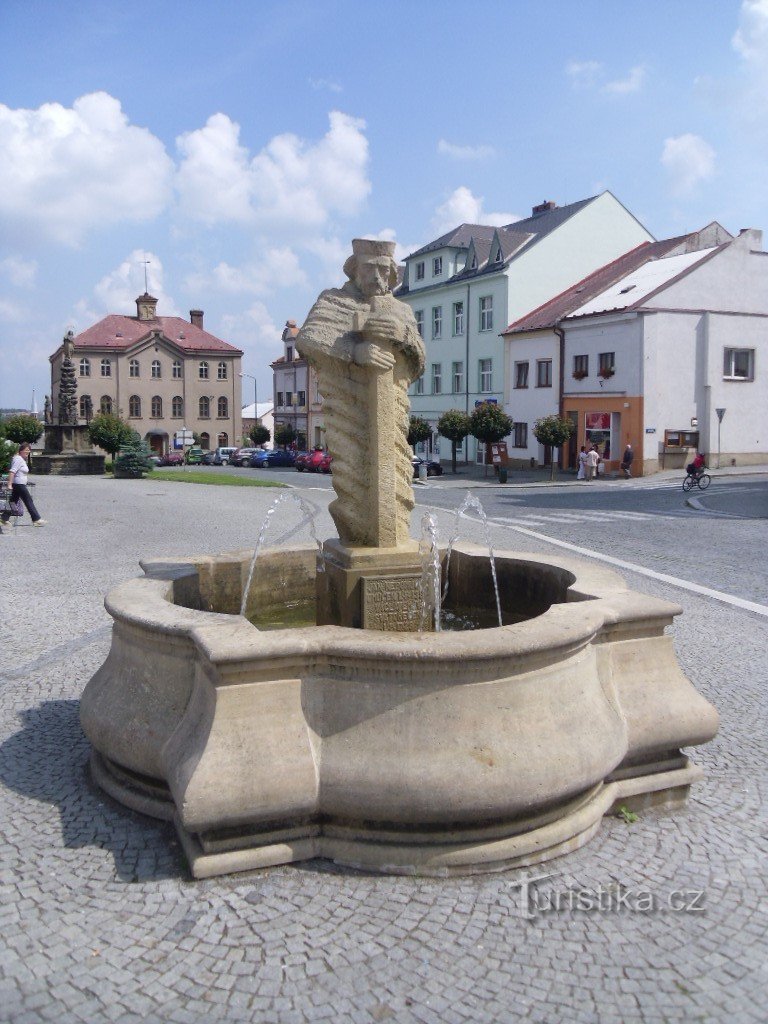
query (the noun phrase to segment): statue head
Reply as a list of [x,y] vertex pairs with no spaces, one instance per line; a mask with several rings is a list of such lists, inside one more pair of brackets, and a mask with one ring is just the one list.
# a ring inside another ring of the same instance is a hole
[[352,239],[353,255],[346,260],[343,271],[358,287],[366,297],[385,294],[393,289],[397,282],[397,268],[394,260],[395,242],[365,239]]

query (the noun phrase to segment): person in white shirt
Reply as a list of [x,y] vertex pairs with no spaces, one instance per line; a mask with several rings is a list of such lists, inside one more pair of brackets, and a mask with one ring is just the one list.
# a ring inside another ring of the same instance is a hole
[[586,465],[587,481],[594,479],[600,459],[597,449],[593,446],[587,454],[586,459]]
[[[34,526],[42,527],[46,524],[37,510],[27,485],[27,481],[29,470],[28,462],[31,449],[29,443],[22,443],[18,453],[14,456],[9,470],[8,485],[11,491],[11,501],[20,502],[26,507],[31,517]],[[3,527],[8,525],[11,514],[10,511],[3,511],[0,515],[0,522]]]
[[580,451],[578,458],[578,467],[577,480],[584,480],[586,477],[586,472],[587,456],[586,447],[582,445]]

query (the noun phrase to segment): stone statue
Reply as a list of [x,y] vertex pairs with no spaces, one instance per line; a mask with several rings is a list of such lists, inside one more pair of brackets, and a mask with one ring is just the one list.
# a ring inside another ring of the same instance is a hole
[[49,426],[52,422],[52,413],[50,397],[46,394],[44,402],[44,423]]
[[393,242],[353,239],[353,255],[345,262],[344,273],[351,279],[341,288],[321,292],[297,338],[297,349],[316,369],[323,405],[327,444],[333,459],[333,485],[338,497],[329,508],[344,546],[394,548],[407,543],[413,502],[411,450],[407,442],[409,410],[408,384],[424,372],[425,350],[411,309],[390,293],[397,280]]
[[77,398],[77,381],[74,364],[72,358],[74,350],[73,339],[73,332],[69,331],[63,341],[63,358],[61,368],[58,398],[58,421],[60,425],[76,425],[78,421]]

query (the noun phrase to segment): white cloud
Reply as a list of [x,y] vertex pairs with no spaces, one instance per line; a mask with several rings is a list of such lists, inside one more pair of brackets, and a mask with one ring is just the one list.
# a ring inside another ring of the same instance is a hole
[[280,288],[299,286],[306,284],[306,276],[300,265],[297,255],[288,247],[266,250],[259,263],[247,263],[238,267],[222,261],[208,273],[198,273],[190,275],[185,282],[187,289],[193,291],[203,291],[210,288],[229,294],[260,294]]
[[452,144],[444,139],[440,139],[437,148],[438,153],[459,161],[470,161],[483,160],[493,156],[496,153],[493,147],[486,145],[479,145],[475,146],[465,145],[464,146]]
[[517,215],[505,212],[484,212],[483,207],[484,201],[483,197],[476,197],[467,186],[459,186],[436,211],[433,220],[434,231],[440,234],[462,223],[471,223],[498,226],[505,225],[520,219]]
[[[100,279],[94,288],[93,293],[101,312],[93,316],[91,321],[108,313],[136,314],[135,299],[144,292],[144,260],[148,260],[147,269],[147,283],[149,292],[158,299],[157,313],[161,316],[176,316],[180,315],[173,298],[166,294],[163,283],[163,265],[159,257],[152,253],[146,253],[142,250],[134,250],[120,265]],[[78,313],[84,317],[90,313],[89,309],[81,303],[78,307]]]
[[36,261],[11,256],[0,261],[0,275],[5,277],[16,287],[28,288],[33,285],[38,267]]
[[275,356],[281,337],[282,328],[278,329],[264,303],[258,301],[242,313],[224,315],[221,320],[222,327],[221,336],[230,342],[244,349],[251,348],[255,345],[257,349],[275,349]]
[[667,138],[664,143],[661,161],[669,174],[673,192],[677,195],[683,196],[689,194],[698,183],[712,177],[715,169],[715,151],[707,142],[697,135],[688,133],[680,136]]
[[139,222],[152,219],[163,209],[169,196],[173,166],[161,142],[147,130],[130,124],[118,100],[101,91],[78,98],[70,109],[58,103],[47,103],[35,110],[13,109],[0,104],[0,225],[10,234],[32,234],[77,246],[87,232],[123,222]]
[[644,65],[639,65],[630,69],[626,78],[616,80],[609,82],[603,87],[603,91],[616,94],[626,94],[638,92],[642,87],[646,73],[646,69]]
[[368,142],[364,132],[366,123],[335,110],[329,114],[330,129],[317,143],[309,143],[292,134],[276,135],[253,159],[239,141],[240,127],[223,114],[213,115],[203,128],[178,137],[177,144],[182,159],[177,179],[180,214],[210,225],[235,222],[275,226],[294,226],[306,229],[323,227],[335,213],[345,216],[357,213],[370,192],[371,185],[367,176]]
[[571,80],[572,85],[577,88],[586,88],[595,85],[602,74],[603,67],[601,63],[596,61],[582,61],[582,62],[571,60],[566,65],[565,72]]
[[311,88],[316,91],[328,91],[334,93],[339,93],[343,92],[343,88],[338,82],[322,78],[319,79],[309,78],[308,81]]
[[29,314],[20,304],[0,298],[0,322],[4,322],[10,324],[19,324],[28,319]]
[[744,59],[764,72],[768,58],[768,0],[745,0],[741,5],[739,27],[731,40],[734,48]]

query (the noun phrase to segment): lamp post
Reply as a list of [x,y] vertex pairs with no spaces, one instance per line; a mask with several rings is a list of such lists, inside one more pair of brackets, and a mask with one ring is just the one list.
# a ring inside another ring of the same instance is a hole
[[253,380],[254,384],[254,426],[258,424],[259,417],[258,416],[257,377],[245,372],[239,372],[239,377],[243,378],[247,377]]

